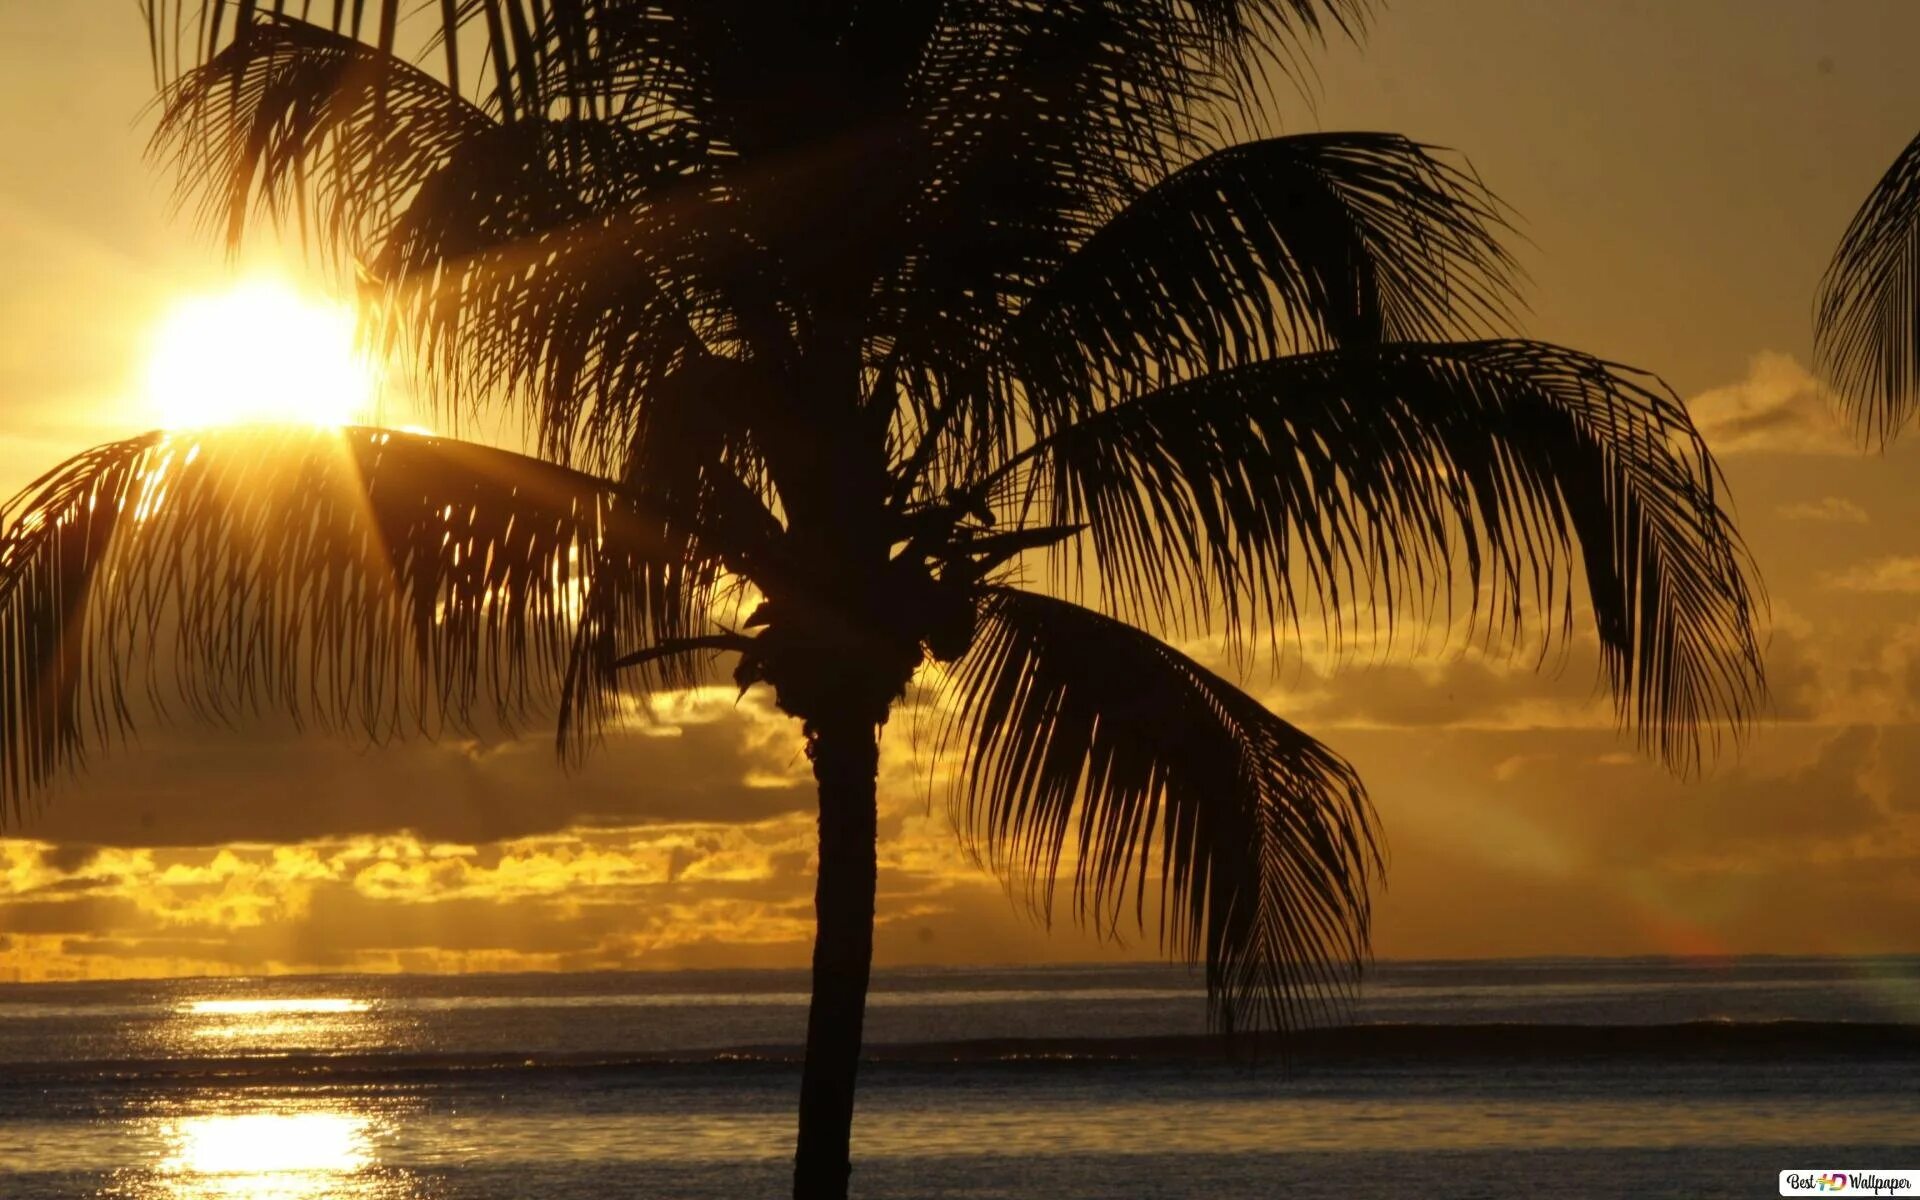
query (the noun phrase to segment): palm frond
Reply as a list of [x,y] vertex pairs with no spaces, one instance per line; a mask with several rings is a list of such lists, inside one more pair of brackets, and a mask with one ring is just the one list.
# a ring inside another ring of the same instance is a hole
[[[1029,264],[1042,281],[1004,327],[984,326],[994,347],[972,386],[945,386],[941,395],[971,410],[922,427],[948,445],[920,452],[921,463],[949,472],[1005,444],[1014,429],[1003,414],[1025,406],[1028,424],[1042,432],[1120,396],[1231,365],[1342,345],[1484,336],[1511,322],[1516,268],[1498,238],[1507,225],[1502,207],[1471,173],[1446,162],[1430,148],[1392,134],[1338,133],[1270,138],[1217,151],[1172,173],[1089,234],[1058,262]],[[972,269],[994,260],[982,253]]]
[[982,598],[980,635],[950,681],[951,716],[941,738],[960,761],[952,795],[954,820],[976,855],[1022,889],[1038,912],[1050,915],[1057,877],[1071,845],[1075,918],[1113,933],[1130,907],[1143,923],[1150,890],[1158,887],[1159,937],[1171,955],[1205,962],[1211,1014],[1218,1028],[1296,1028],[1341,999],[1369,950],[1369,884],[1381,868],[1370,803],[1348,763],[1228,683],[1148,634],[1063,600],[995,587]]
[[139,0],[149,28],[149,43],[157,81],[163,89],[271,26],[295,21],[369,47],[384,56],[396,54],[404,39],[437,56],[444,65],[446,85],[457,94],[468,94],[467,75],[461,68],[462,50],[474,39],[462,35],[471,26],[479,33],[479,68],[471,90],[488,109],[505,121],[544,113],[579,97],[555,93],[546,87],[556,59],[582,53],[590,38],[589,21],[608,6],[598,0],[409,0],[379,0],[377,7],[364,0],[301,3],[296,17],[285,0]]
[[1434,341],[1487,334],[1511,321],[1514,267],[1496,236],[1506,225],[1500,204],[1474,176],[1439,159],[1429,148],[1393,134],[1337,133],[1280,137],[1233,146],[1187,166],[1153,187],[1085,241],[1019,313],[1000,349],[1030,396],[1042,429],[1057,421],[1059,410],[1084,411],[1113,395],[1283,354],[1386,341]]
[[1531,606],[1560,615],[1537,632],[1546,641],[1570,631],[1576,567],[1583,573],[1620,717],[1677,769],[1697,766],[1703,733],[1723,718],[1740,727],[1763,696],[1749,559],[1725,508],[1719,470],[1680,402],[1656,380],[1570,350],[1527,341],[1388,345],[1275,359],[1183,382],[1094,414],[1038,442],[987,481],[1016,513],[1037,502],[1048,524],[1084,523],[1106,605],[1133,617],[1205,623],[1217,606],[1240,642],[1257,629],[1298,628],[1304,610],[1317,604],[1337,644],[1354,618],[1390,629],[1397,620],[1451,603],[1463,583],[1486,641],[1518,645]]
[[1015,412],[1006,372],[994,373],[990,353],[1009,320],[1100,226],[1147,185],[1205,146],[1210,130],[1196,110],[1220,89],[1207,63],[1208,33],[1185,6],[1084,0],[1041,6],[1008,4],[1001,0],[964,0],[935,31],[912,91],[913,138],[887,164],[902,207],[896,225],[881,225],[880,272],[867,328],[885,403],[898,406],[900,443],[924,447],[913,459],[950,460],[1011,439]]
[[1187,106],[1203,86],[1192,67],[1203,33],[1153,4],[1125,5],[1088,0],[1045,6],[1011,5],[999,0],[966,0],[935,31],[912,94],[913,148],[891,167],[918,175],[907,185],[896,273],[883,282],[877,321],[906,344],[908,362],[952,340],[938,330],[967,331],[972,342],[993,329],[1112,212],[1199,143]]
[[779,309],[780,286],[757,249],[728,224],[725,208],[690,180],[687,193],[598,209],[538,185],[543,126],[527,122],[500,133],[526,147],[526,158],[485,152],[457,159],[425,184],[393,226],[372,267],[384,290],[378,314],[389,347],[410,356],[427,394],[455,416],[525,397],[530,431],[546,455],[597,470],[613,470],[661,381],[692,360],[716,353],[785,356],[792,323]]
[[[298,222],[318,243],[352,262],[377,299],[368,314],[386,349],[409,356],[424,394],[455,422],[486,403],[526,397],[528,430],[548,457],[613,470],[653,384],[689,354],[738,346],[747,328],[765,333],[780,321],[765,297],[776,290],[703,182],[711,149],[683,123],[659,121],[646,128],[581,116],[498,121],[421,69],[339,33],[290,19],[256,24],[166,92],[153,146],[175,164],[183,203],[193,202],[237,244],[253,214]],[[757,326],[739,320],[738,311],[758,315]]]
[[371,246],[416,189],[456,151],[497,127],[491,117],[426,72],[358,41],[300,21],[250,23],[248,33],[176,80],[163,92],[151,152],[170,161],[176,175],[179,201],[237,245],[253,216],[298,222],[322,247],[345,258],[367,257]]
[[1918,136],[1895,160],[1853,218],[1823,276],[1815,308],[1816,367],[1834,383],[1850,418],[1867,439],[1882,446],[1896,436],[1920,406],[1920,140]]
[[707,549],[694,550],[664,519],[605,481],[509,452],[436,438],[352,428],[151,434],[96,448],[61,465],[0,508],[0,798],[16,815],[31,794],[129,726],[140,709],[133,680],[144,678],[151,705],[220,720],[245,712],[280,711],[327,728],[358,728],[374,739],[468,727],[478,718],[510,723],[549,707],[565,687],[581,689],[570,709],[584,722],[604,712],[611,671],[580,662],[582,611],[616,626],[626,648],[697,629],[714,575]]

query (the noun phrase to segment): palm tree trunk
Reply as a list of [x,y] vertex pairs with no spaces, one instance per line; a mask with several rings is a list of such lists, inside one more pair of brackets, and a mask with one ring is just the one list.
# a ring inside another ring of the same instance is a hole
[[871,957],[877,871],[875,793],[878,755],[876,727],[856,716],[817,724],[808,743],[819,793],[819,863],[816,888],[816,939],[813,960],[813,982],[801,1093],[794,1187],[795,1200],[843,1200],[851,1173],[849,1143]]

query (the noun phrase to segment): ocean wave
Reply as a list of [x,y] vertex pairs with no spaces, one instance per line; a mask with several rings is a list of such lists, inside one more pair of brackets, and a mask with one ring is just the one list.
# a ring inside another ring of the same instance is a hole
[[[1819,1058],[1920,1059],[1920,1024],[1708,1020],[1673,1024],[1616,1025],[1468,1024],[1359,1024],[1309,1029],[1282,1037],[1249,1035],[1110,1038],[1036,1037],[868,1045],[868,1062],[895,1066],[1092,1065],[1103,1063],[1290,1064],[1335,1061],[1698,1059]],[[445,1083],[463,1079],[709,1070],[793,1069],[802,1057],[800,1046],[755,1045],[652,1053],[289,1054],[81,1061],[10,1062],[0,1065],[0,1090],[82,1084],[89,1086],[200,1083],[232,1085],[395,1083]]]

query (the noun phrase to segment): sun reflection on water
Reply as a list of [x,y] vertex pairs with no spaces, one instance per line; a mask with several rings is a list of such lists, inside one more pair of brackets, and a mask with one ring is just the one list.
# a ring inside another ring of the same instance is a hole
[[353,1180],[373,1167],[372,1137],[373,1123],[369,1117],[340,1112],[308,1111],[195,1116],[163,1124],[162,1136],[169,1150],[157,1166],[163,1196],[181,1200],[302,1200],[366,1194]]
[[191,1001],[185,1007],[186,1012],[195,1015],[235,1016],[296,1013],[337,1014],[364,1012],[370,1008],[367,1002],[348,998],[307,997],[301,998],[249,999],[212,999]]
[[[151,1155],[120,1194],[151,1200],[394,1200],[415,1195],[407,1172],[381,1164],[381,1145],[395,1136],[393,1105],[368,1098],[357,1102],[330,1090],[315,1090],[280,1082],[249,1086],[221,1086],[157,1108],[140,1126]],[[231,991],[224,995],[179,998],[155,1036],[173,1054],[201,1038],[229,1041],[235,1060],[348,1052],[368,1041],[385,1040],[377,1007],[368,1000],[336,996],[262,995]]]
[[364,1000],[335,997],[285,997],[199,999],[184,1003],[176,1010],[177,1026],[173,1032],[199,1040],[218,1040],[234,1043],[235,1049],[290,1051],[343,1049],[342,1043],[369,1032],[361,1015],[370,1012],[371,1006]]
[[349,996],[263,994],[234,990],[222,993],[178,996],[165,1020],[154,1024],[147,1033],[155,1052],[166,1057],[206,1053],[209,1043],[221,1046],[219,1054],[240,1057],[371,1052],[389,1047],[397,1033],[393,1016],[374,1000]]

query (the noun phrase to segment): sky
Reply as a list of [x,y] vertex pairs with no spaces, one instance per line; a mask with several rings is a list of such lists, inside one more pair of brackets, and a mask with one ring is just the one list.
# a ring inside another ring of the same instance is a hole
[[[1544,674],[1452,644],[1366,649],[1338,660],[1309,646],[1244,680],[1249,691],[1353,760],[1369,784],[1386,832],[1390,872],[1375,909],[1380,956],[1920,952],[1920,467],[1920,437],[1868,454],[1838,425],[1809,365],[1811,300],[1822,266],[1855,206],[1920,124],[1910,50],[1920,43],[1920,8],[1906,0],[1654,0],[1571,6],[1519,0],[1406,0],[1379,13],[1361,46],[1328,46],[1306,100],[1286,106],[1287,130],[1389,129],[1460,152],[1519,216],[1515,248],[1530,277],[1523,332],[1659,372],[1686,401],[1728,474],[1737,516],[1767,587],[1772,712],[1698,780],[1677,780],[1639,753],[1596,686],[1590,637]],[[805,964],[811,931],[811,784],[797,729],[760,695],[716,688],[671,698],[654,724],[615,735],[584,768],[562,771],[542,731],[372,749],[263,722],[228,730],[162,725],[92,765],[25,821],[0,830],[0,980],[300,970],[530,970]],[[235,262],[168,210],[168,179],[142,157],[151,87],[143,29],[132,0],[0,6],[0,345],[0,492],[10,493],[68,454],[154,424],[144,383],[155,331],[182,302],[266,269],[324,297],[335,282],[271,243]],[[907,713],[889,725],[882,754],[879,963],[1072,961],[1153,955],[1152,935],[1102,942],[1060,918],[1049,932],[960,851],[926,779],[938,770]],[[1183,648],[1213,662],[1220,649],[1201,640]]]

